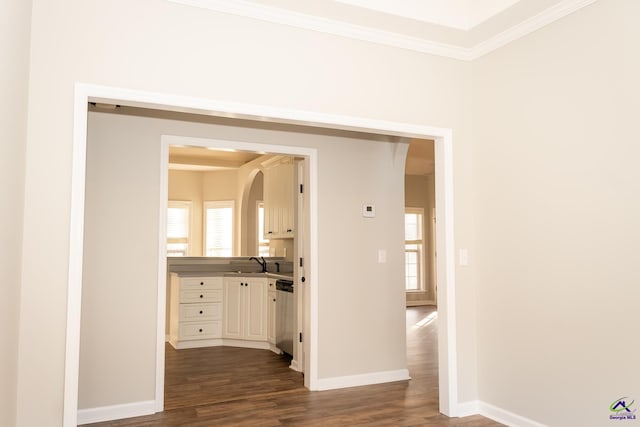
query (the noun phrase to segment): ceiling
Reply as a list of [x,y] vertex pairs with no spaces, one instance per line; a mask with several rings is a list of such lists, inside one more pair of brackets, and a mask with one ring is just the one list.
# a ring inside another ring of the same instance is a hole
[[405,175],[429,175],[434,174],[435,161],[434,148],[434,141],[428,140],[412,139],[410,143],[405,164]]
[[[174,170],[201,171],[211,171],[232,170],[261,157],[265,160],[274,154],[262,152],[250,152],[231,149],[219,149],[193,146],[171,145],[169,149],[169,169]],[[434,142],[430,140],[398,138],[382,135],[334,129],[323,129],[300,126],[282,125],[287,131],[295,130],[301,134],[310,133],[316,135],[362,139],[369,141],[390,142],[409,142],[405,173],[409,175],[428,175],[434,173]],[[97,103],[89,103],[88,107],[90,111],[97,113],[157,118],[172,120],[223,125],[238,125],[238,120],[211,116],[117,105]],[[254,127],[265,129],[265,122],[255,122],[244,120],[241,125],[249,128]],[[271,124],[267,127],[273,130],[279,127],[275,124]]]
[[167,0],[171,2],[307,29],[405,49],[463,60],[473,60],[551,23],[598,0],[305,0]]
[[[174,170],[203,171],[215,171],[235,169],[265,154],[260,153],[230,150],[210,149],[201,147],[183,146],[172,145],[169,149],[169,169]],[[429,175],[434,173],[434,142],[429,140],[411,139],[405,165],[405,175]]]
[[427,23],[440,25],[461,30],[469,30],[513,5],[521,0],[396,0],[334,0],[340,3],[355,6],[379,12],[420,21]]
[[174,146],[169,147],[169,169],[174,170],[212,171],[236,169],[245,164],[265,154],[260,153],[230,150],[215,150],[199,147]]

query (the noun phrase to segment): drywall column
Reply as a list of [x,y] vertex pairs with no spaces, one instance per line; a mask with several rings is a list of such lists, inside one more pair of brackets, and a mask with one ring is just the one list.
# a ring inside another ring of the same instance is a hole
[[3,339],[3,350],[0,355],[0,425],[8,426],[15,425],[17,380],[19,315],[22,240],[24,181],[27,109],[31,2],[24,0],[8,0],[0,3],[0,55],[3,59],[3,66],[0,70],[0,92],[4,101],[0,104],[0,195],[0,241],[1,274],[3,279],[0,285],[0,335]]

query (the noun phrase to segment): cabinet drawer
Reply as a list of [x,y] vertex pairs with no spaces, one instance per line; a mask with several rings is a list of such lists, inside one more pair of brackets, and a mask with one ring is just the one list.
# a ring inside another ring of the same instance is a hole
[[199,289],[191,290],[187,289],[180,291],[180,303],[186,303],[209,302],[218,302],[222,301],[222,289]]
[[221,321],[208,321],[206,322],[181,322],[179,330],[179,339],[198,339],[221,338]]
[[216,303],[196,304],[180,304],[180,312],[179,317],[180,321],[214,320],[218,320],[222,318],[222,305],[221,301]]
[[180,288],[184,290],[207,289],[222,289],[222,277],[192,277],[188,278],[182,278],[180,281]]

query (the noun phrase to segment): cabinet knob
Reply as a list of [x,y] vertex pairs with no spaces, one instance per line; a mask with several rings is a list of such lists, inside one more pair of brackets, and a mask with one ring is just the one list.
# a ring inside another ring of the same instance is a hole
[[203,311],[201,310],[200,309],[199,314],[203,314]]
[[276,300],[277,299],[273,298],[273,302],[276,302]]
[[202,332],[204,331],[201,329],[199,329],[200,334]]
[[203,298],[203,295],[201,293],[200,298]]
[[292,232],[292,229],[287,229],[287,232],[290,232],[288,233]]

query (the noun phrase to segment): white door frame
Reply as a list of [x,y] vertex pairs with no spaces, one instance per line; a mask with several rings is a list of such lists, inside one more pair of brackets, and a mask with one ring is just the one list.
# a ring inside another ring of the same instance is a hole
[[[77,420],[83,249],[88,102],[100,102],[234,118],[265,121],[409,137],[431,139],[435,141],[437,230],[438,239],[437,244],[438,261],[437,272],[438,293],[439,387],[440,413],[456,417],[459,413],[457,370],[457,332],[456,328],[453,205],[452,136],[451,129],[369,119],[352,116],[326,114],[300,110],[182,96],[81,83],[75,83],[73,137],[67,312],[63,427],[76,427]],[[318,378],[317,361],[318,289],[313,285],[310,294],[309,373],[310,389],[314,391]],[[317,284],[317,236],[313,232],[318,229],[315,212],[317,206],[314,200],[310,200],[312,213],[310,226],[311,270],[306,272],[312,284]],[[162,411],[163,389],[156,383],[156,408]],[[158,321],[162,326],[162,341],[164,342],[164,316]],[[157,357],[156,363],[164,364],[162,351]],[[311,170],[317,170],[317,165],[311,164]],[[310,195],[317,193],[310,188]]]
[[[304,168],[310,172],[307,187],[310,209],[300,215],[308,214],[308,218],[311,225],[307,230],[309,235],[302,239],[303,244],[300,250],[306,259],[315,260],[317,252],[317,230],[316,211],[313,207],[317,206],[317,150],[313,148],[275,145],[271,144],[172,135],[161,135],[161,145],[160,167],[161,173],[160,180],[159,245],[160,251],[158,263],[158,317],[157,354],[162,356],[157,358],[156,367],[156,411],[163,411],[164,371],[164,358],[166,294],[166,216],[168,200],[168,158],[170,145],[177,145],[231,149],[241,151],[262,152],[304,157]],[[314,350],[311,350],[310,345],[317,342],[313,337],[317,337],[317,315],[308,316],[310,321],[302,326],[304,335],[312,338],[304,342],[299,348],[305,347],[305,354],[312,354],[310,365],[305,366],[305,385],[311,390],[317,389],[317,363],[315,363],[317,352],[317,346],[313,345]],[[312,290],[318,287],[309,284],[316,283],[317,262],[311,262],[305,267],[309,278],[306,282],[305,288]],[[292,366],[299,370],[298,360],[293,359]],[[296,177],[298,172],[298,165],[296,165]],[[298,229],[299,233],[303,233],[303,229]],[[304,307],[303,312],[311,308]],[[296,328],[301,324],[296,322]]]

